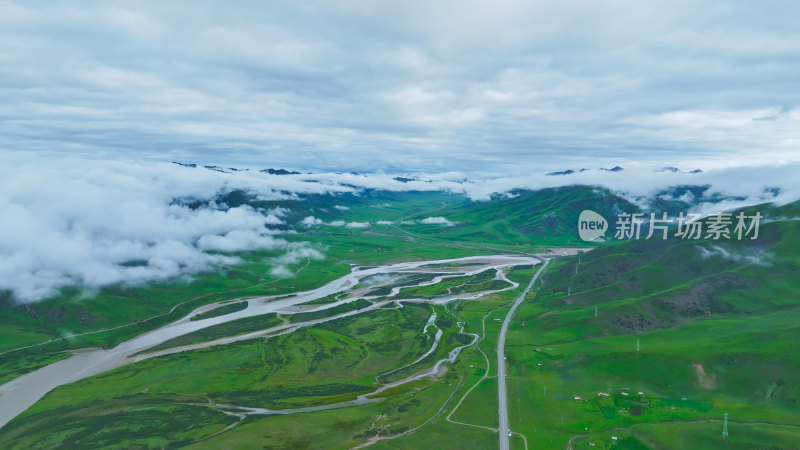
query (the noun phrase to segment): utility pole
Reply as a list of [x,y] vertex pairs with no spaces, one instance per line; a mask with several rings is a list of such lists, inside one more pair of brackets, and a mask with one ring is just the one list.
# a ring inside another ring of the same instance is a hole
[[640,340],[641,339],[637,338],[636,345],[636,351],[639,352],[640,350]]
[[726,413],[724,413],[724,421],[722,433],[722,437],[728,437],[728,414]]

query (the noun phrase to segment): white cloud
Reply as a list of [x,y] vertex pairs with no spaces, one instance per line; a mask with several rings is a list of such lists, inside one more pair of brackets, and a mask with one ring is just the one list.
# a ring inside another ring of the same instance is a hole
[[[236,252],[264,248],[280,248],[285,242],[277,240],[265,233],[259,227],[255,229],[235,229],[221,235],[203,235],[198,239],[196,244],[197,248],[206,251]],[[236,211],[245,208],[237,208],[229,211]]]
[[771,263],[772,255],[766,252],[760,251],[748,254],[741,251],[730,251],[718,245],[709,245],[708,247],[704,246],[698,246],[697,250],[700,256],[705,259],[718,258],[733,262],[754,264],[762,266],[769,266]]
[[271,189],[269,180],[263,183],[246,175],[231,175],[200,169],[189,169],[169,164],[143,164],[63,158],[47,158],[0,154],[0,210],[4,212],[0,225],[0,289],[10,289],[20,301],[34,301],[54,294],[63,286],[79,284],[91,289],[114,283],[141,283],[172,278],[239,262],[238,258],[214,252],[230,253],[260,249],[284,250],[290,254],[300,249],[275,236],[265,225],[279,223],[284,210],[276,209],[262,213],[247,206],[225,209],[216,208],[214,204],[194,209],[174,202],[174,198],[209,199],[236,186],[257,191],[259,196],[277,199],[286,194]]
[[288,250],[284,255],[270,260],[273,265],[269,272],[274,276],[285,278],[293,276],[293,273],[288,266],[294,265],[304,260],[319,260],[324,259],[324,255],[316,249],[307,246],[302,243],[289,243]]
[[334,205],[334,208],[340,210],[348,210],[351,208],[344,206],[338,205]]
[[342,220],[334,220],[336,221],[331,221],[328,225],[337,227],[341,227],[346,225],[346,222]]
[[391,221],[384,220],[380,220],[375,223],[378,225],[391,225],[394,223]]
[[280,278],[289,278],[293,275],[291,271],[288,267],[279,265],[270,269],[270,275]]
[[420,219],[420,223],[425,224],[436,224],[449,226],[453,226],[454,224],[453,222],[443,217],[439,216],[437,217],[428,217],[421,220]]
[[285,215],[288,210],[284,208],[275,208],[268,211],[265,217],[265,223],[271,225],[280,225],[285,224],[281,218],[281,217]]
[[367,228],[370,226],[370,222],[357,222],[353,221],[346,224],[347,229],[348,228],[352,228],[356,229]]
[[301,222],[302,225],[307,226],[314,226],[323,224],[322,220],[313,216],[306,216]]

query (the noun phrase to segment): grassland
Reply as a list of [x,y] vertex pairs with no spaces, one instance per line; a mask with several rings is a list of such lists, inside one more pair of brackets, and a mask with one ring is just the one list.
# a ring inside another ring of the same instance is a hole
[[288,319],[290,323],[297,323],[301,322],[321,319],[334,316],[353,311],[366,308],[373,305],[371,301],[363,299],[359,299],[354,301],[345,303],[329,308],[318,311],[299,313],[288,315]]
[[278,318],[276,313],[268,313],[235,320],[201,329],[166,341],[156,346],[150,348],[140,353],[150,353],[172,348],[212,341],[223,337],[234,336],[267,329],[280,325],[284,323],[283,319]]
[[31,305],[16,305],[9,303],[0,306],[0,378],[38,367],[30,363],[41,355],[89,347],[112,347],[123,341],[185,316],[200,305],[245,297],[286,294],[316,288],[349,272],[351,264],[368,265],[399,261],[459,257],[491,252],[407,240],[399,236],[377,236],[367,233],[354,234],[341,229],[334,229],[331,234],[298,236],[288,235],[287,239],[312,243],[325,250],[326,261],[311,260],[299,262],[290,267],[297,273],[291,278],[279,278],[270,274],[274,254],[258,252],[243,256],[245,263],[211,274],[197,274],[192,282],[166,283],[135,287],[114,286],[101,289],[95,296],[86,298],[80,290],[69,289],[61,296]]
[[[376,403],[332,411],[322,411],[294,416],[250,416],[239,422],[213,408],[210,403],[232,404],[280,409],[329,404],[349,399],[376,389],[376,376],[416,360],[432,344],[434,328],[421,332],[432,311],[437,311],[437,325],[444,333],[437,351],[418,365],[409,367],[407,375],[422,369],[463,343],[456,322],[464,320],[469,331],[481,333],[480,317],[509,302],[511,294],[504,293],[482,302],[457,302],[447,307],[409,303],[398,309],[372,311],[323,323],[273,338],[253,340],[150,359],[56,389],[2,430],[2,439],[11,448],[25,448],[32,445],[50,446],[57,442],[88,448],[110,444],[109,435],[121,446],[169,446],[184,445],[200,440],[195,445],[212,448],[225,442],[241,442],[242,447],[257,445],[296,445],[300,442],[329,443],[334,447],[363,442],[374,436],[399,436],[438,413],[441,404],[463,390],[468,383],[482,375],[465,363],[482,364],[483,359],[473,347],[439,381],[427,380],[399,388]],[[127,421],[112,412],[122,410],[135,412]],[[235,424],[222,441],[213,434]],[[288,431],[284,427],[290,423],[307,425]],[[520,277],[527,269],[511,276]]]
[[[205,304],[249,296],[278,295],[315,288],[348,272],[351,264],[366,265],[424,259],[459,257],[503,251],[531,251],[549,243],[519,239],[521,230],[507,234],[477,230],[495,226],[483,220],[483,204],[472,202],[460,195],[434,192],[420,193],[371,191],[361,195],[344,195],[339,198],[312,196],[301,201],[265,202],[249,199],[241,193],[232,193],[225,201],[232,206],[247,203],[255,207],[286,209],[288,223],[295,223],[311,213],[328,220],[371,221],[387,220],[403,227],[375,225],[365,230],[354,230],[338,227],[324,226],[281,236],[290,241],[309,244],[324,252],[325,260],[303,260],[289,266],[295,275],[288,279],[274,276],[270,272],[281,253],[276,251],[259,251],[237,254],[242,263],[232,266],[216,268],[214,272],[197,274],[189,281],[172,280],[140,286],[109,285],[96,292],[88,292],[79,287],[65,288],[60,295],[34,304],[18,305],[5,293],[0,293],[0,365],[5,366],[40,354],[89,347],[112,347],[120,342],[175,320]],[[508,213],[505,222],[518,225],[534,216],[544,218],[557,212],[552,209],[541,209],[546,195],[531,193],[515,198],[510,204],[503,201],[491,202],[499,210]],[[459,223],[453,227],[423,225],[414,221],[432,215],[458,215]],[[575,202],[567,202],[571,214],[592,198],[591,189],[576,186]],[[519,203],[524,197],[534,202],[521,217]],[[349,207],[347,211],[330,208],[331,202]],[[29,346],[35,346],[32,351],[18,350]],[[624,202],[614,196],[612,202]],[[573,217],[564,217],[564,223]]]
[[[799,222],[787,220],[767,224],[758,241],[726,243],[670,240],[610,243],[581,256],[553,261],[512,322],[507,343],[511,429],[526,437],[530,448],[624,448],[791,448],[799,439],[800,358],[794,350],[800,330]],[[0,431],[0,439],[7,448],[175,448],[347,448],[373,441],[375,448],[495,448],[497,442],[496,345],[500,322],[520,288],[472,301],[455,301],[443,306],[405,302],[312,326],[291,333],[154,358],[56,389]],[[296,276],[286,279],[269,275],[276,253],[258,252],[242,255],[243,263],[214,273],[196,275],[192,281],[135,287],[111,286],[89,297],[77,289],[67,289],[60,297],[27,307],[4,304],[0,323],[0,352],[53,339],[49,344],[0,355],[0,379],[8,379],[67,355],[67,350],[91,346],[108,346],[186,315],[202,304],[259,295],[281,295],[314,288],[349,271],[351,267],[502,252],[531,252],[545,245],[575,245],[574,221],[582,208],[636,210],[621,199],[593,188],[577,187],[534,193],[477,204],[451,194],[372,193],[336,199],[350,210],[330,209],[330,199],[314,199],[294,220],[313,214],[326,220],[368,221],[391,220],[394,224],[355,230],[325,225],[285,236],[289,241],[309,243],[325,252],[326,261],[300,261],[290,266]],[[424,379],[387,391],[374,403],[338,409],[285,415],[236,417],[224,413],[216,404],[283,409],[330,405],[374,391],[380,384],[416,373],[472,338],[464,332],[480,334],[479,343],[467,348],[439,379]],[[401,297],[427,298],[502,287],[490,270],[473,277],[448,279],[436,285],[401,289]],[[222,324],[168,345],[183,345],[246,332],[285,321],[275,315]],[[421,362],[381,378],[386,373],[414,362],[430,348],[436,329],[421,330],[433,311],[443,335],[437,350]],[[310,320],[369,305],[353,303],[325,311],[287,315],[287,320]],[[535,268],[522,266],[507,275],[524,287]],[[391,286],[411,286],[435,274],[399,276]],[[452,226],[421,224],[420,218],[440,215],[456,223]],[[730,416],[730,438],[722,441],[720,419],[726,411]],[[772,215],[796,215],[796,211],[772,207]],[[511,446],[521,449],[522,437],[514,435]],[[333,296],[315,302],[321,305],[341,299]]]
[[249,304],[245,301],[240,302],[230,303],[215,308],[211,310],[201,313],[194,315],[189,319],[193,321],[222,316],[228,314],[246,309]]
[[[800,393],[800,358],[792,349],[800,328],[800,284],[796,279],[799,224],[789,221],[769,224],[758,241],[721,243],[717,242],[647,241],[611,245],[582,256],[555,262],[545,275],[541,287],[521,309],[510,330],[508,344],[511,428],[540,443],[541,448],[565,448],[571,437],[573,448],[611,448],[613,435],[619,439],[614,448],[748,448],[786,448],[800,429],[800,413],[796,406]],[[723,412],[739,425],[735,437],[725,439],[721,436]],[[725,248],[712,254],[699,248]]]
[[495,270],[487,270],[472,276],[463,276],[444,278],[441,282],[425,286],[420,286],[406,287],[401,289],[397,296],[399,298],[430,298],[455,294],[474,293],[490,290],[502,289],[510,286],[510,284],[501,280],[495,280]]

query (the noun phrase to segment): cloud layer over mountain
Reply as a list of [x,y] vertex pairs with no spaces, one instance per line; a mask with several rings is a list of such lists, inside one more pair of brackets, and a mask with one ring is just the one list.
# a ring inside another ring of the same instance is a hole
[[[129,163],[33,158],[26,161],[1,158],[3,169],[0,184],[0,209],[4,212],[0,225],[0,289],[12,289],[17,298],[24,301],[36,300],[56,293],[59,287],[73,284],[94,287],[115,283],[135,283],[164,279],[208,269],[219,264],[235,264],[239,258],[218,254],[258,249],[278,249],[290,255],[299,252],[309,257],[308,249],[275,237],[264,225],[280,223],[281,210],[256,211],[248,207],[227,208],[221,205],[193,209],[172,200],[176,198],[213,199],[216,193],[224,191],[229,180],[208,170],[188,171],[175,166],[159,164],[148,166]],[[239,185],[254,187],[252,182],[241,176]],[[278,197],[278,193],[262,188],[264,195]]]
[[[533,189],[574,184],[603,185],[634,200],[653,195],[665,187],[680,185],[710,185],[708,192],[743,198],[718,204],[701,204],[699,209],[709,211],[766,201],[783,203],[800,198],[800,184],[795,181],[800,165],[772,166],[722,170],[693,174],[647,169],[615,171],[589,170],[565,176],[547,176],[542,172],[521,177],[464,180],[465,174],[450,173],[420,177],[411,181],[398,181],[393,174],[370,174],[366,175],[326,173],[275,176],[253,171],[220,171],[161,163],[143,163],[15,154],[0,155],[0,209],[5,214],[0,224],[0,289],[11,289],[19,300],[32,301],[51,295],[60,287],[73,284],[95,287],[115,283],[135,283],[167,279],[237,262],[237,257],[224,254],[256,249],[278,249],[286,255],[274,261],[273,274],[289,275],[285,266],[306,257],[322,258],[321,250],[286,242],[265,226],[281,224],[282,209],[258,211],[246,206],[231,208],[213,202],[217,195],[241,188],[262,199],[298,198],[305,194],[354,192],[364,188],[394,190],[438,190],[463,193],[476,200],[486,200],[491,195],[521,188]],[[343,219],[334,225],[365,229],[370,223]],[[211,200],[210,206],[193,209],[186,205],[188,199]],[[447,218],[431,217],[421,222],[447,224]],[[305,226],[320,225],[322,221],[312,217],[302,222]]]

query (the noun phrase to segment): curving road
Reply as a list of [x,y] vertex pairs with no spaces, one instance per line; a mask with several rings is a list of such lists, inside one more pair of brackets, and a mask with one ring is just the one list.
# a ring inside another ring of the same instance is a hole
[[506,369],[504,352],[506,335],[510,321],[515,312],[527,295],[542,272],[549,262],[549,259],[545,258],[544,263],[541,267],[534,275],[526,288],[515,301],[505,318],[502,324],[498,340],[497,351],[497,359],[498,372],[497,376],[498,384],[499,440],[499,446],[500,450],[509,450],[509,436],[510,432],[508,418],[506,379]]

